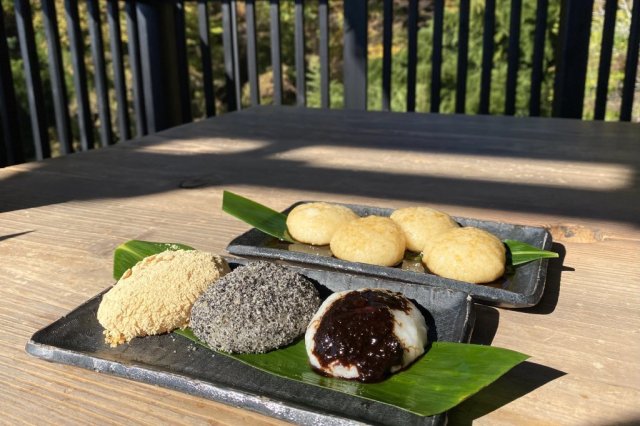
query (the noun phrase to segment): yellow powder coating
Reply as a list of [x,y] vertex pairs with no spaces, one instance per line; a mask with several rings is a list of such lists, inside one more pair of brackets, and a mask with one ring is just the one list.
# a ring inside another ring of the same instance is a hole
[[407,249],[416,252],[420,252],[431,239],[453,228],[457,228],[458,224],[447,214],[437,210],[422,206],[418,207],[409,207],[395,210],[390,217],[401,227],[405,235],[407,242]]
[[405,237],[400,227],[393,221],[386,217],[370,216],[349,222],[338,229],[331,240],[330,247],[333,254],[337,258],[354,262],[358,262],[383,266],[392,266],[398,264],[403,258],[406,244]]
[[230,271],[227,262],[219,256],[208,252],[178,250],[180,251],[167,251],[143,259],[132,268],[126,271],[116,285],[104,295],[97,313],[98,320],[105,329],[105,341],[113,346],[130,341],[131,338],[165,333],[188,325],[193,304],[208,286]]
[[429,270],[435,274],[444,277],[472,283],[487,283],[495,280],[503,275],[505,271],[506,255],[506,250],[502,242],[494,235],[481,229],[470,227],[453,229],[434,238],[423,251],[423,261]]

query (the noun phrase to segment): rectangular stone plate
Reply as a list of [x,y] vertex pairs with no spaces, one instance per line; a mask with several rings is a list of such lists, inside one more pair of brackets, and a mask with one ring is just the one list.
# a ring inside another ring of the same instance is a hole
[[[95,318],[102,294],[91,299],[70,313],[34,334],[25,347],[28,353],[46,360],[75,366],[177,390],[300,424],[340,424],[378,423],[394,425],[438,425],[446,423],[446,413],[429,417],[423,417],[388,405],[277,377],[246,365],[226,356],[196,345],[182,336],[171,334],[133,339],[130,343],[113,348],[104,343],[103,329]],[[424,313],[429,327],[429,339],[435,341],[469,342],[475,319],[473,303],[467,294],[458,291],[327,271],[291,267],[314,281],[323,295],[335,291],[368,287],[382,287],[401,292],[414,301]],[[229,264],[234,268],[246,262],[240,259],[232,259]]]
[[[320,248],[298,243],[292,244],[280,241],[254,228],[232,240],[227,248],[228,252],[242,257],[276,259],[293,263],[378,277],[394,280],[430,285],[459,290],[467,293],[480,302],[501,307],[522,308],[536,305],[540,300],[544,291],[548,260],[544,259],[531,262],[517,267],[514,273],[505,275],[502,279],[488,285],[479,285],[445,278],[427,273],[401,269],[400,267],[385,267],[341,260],[331,256],[327,246]],[[521,241],[549,251],[552,245],[552,235],[544,228],[457,217],[453,217],[460,225],[477,227],[487,230],[502,240],[509,239]],[[360,216],[376,215],[381,216],[390,216],[394,209],[346,204],[342,204],[349,207]],[[301,201],[284,210],[285,214],[298,205],[310,201]]]

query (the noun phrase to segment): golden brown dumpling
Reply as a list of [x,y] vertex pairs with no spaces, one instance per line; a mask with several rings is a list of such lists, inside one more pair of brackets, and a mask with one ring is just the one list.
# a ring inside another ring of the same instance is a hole
[[300,205],[295,207],[289,214],[286,222],[289,233],[296,240],[300,242],[315,245],[326,245],[330,243],[332,237],[338,228],[343,225],[360,217],[347,207],[323,202],[315,202]]
[[405,250],[405,237],[399,226],[388,217],[370,216],[352,221],[338,229],[331,240],[330,247],[333,255],[340,259],[383,266],[392,266],[397,264],[403,259]]
[[464,227],[451,230],[438,236],[430,242],[423,252],[423,262],[432,273],[444,277],[474,283],[487,283],[495,280],[504,274],[506,259],[506,250],[503,243],[494,235],[481,229],[470,227]]
[[398,224],[405,234],[407,249],[414,252],[421,252],[429,240],[453,228],[457,228],[458,224],[447,214],[437,210],[421,206],[419,207],[409,207],[395,210],[390,217]]

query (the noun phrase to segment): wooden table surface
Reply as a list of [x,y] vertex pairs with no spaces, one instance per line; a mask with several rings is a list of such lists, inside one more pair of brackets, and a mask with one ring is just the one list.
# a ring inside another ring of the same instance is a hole
[[550,227],[560,259],[550,261],[546,292],[540,304],[532,309],[510,310],[479,306],[473,342],[509,348],[532,355],[530,359],[450,413],[450,424],[638,424],[640,417],[640,126],[632,124],[501,117],[373,113],[263,107],[194,123],[105,149],[0,169],[0,423],[98,423],[281,424],[279,420],[189,395],[73,367],[44,362],[25,353],[24,346],[32,334],[112,284],[112,256],[114,247],[129,239],[179,242],[222,254],[229,240],[249,227],[220,211],[222,192],[226,188],[281,210],[297,200],[317,199],[392,207],[426,204],[458,216]]

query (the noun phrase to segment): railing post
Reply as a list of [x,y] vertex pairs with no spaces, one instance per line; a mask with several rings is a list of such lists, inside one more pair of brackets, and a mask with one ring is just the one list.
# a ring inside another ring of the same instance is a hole
[[0,140],[0,167],[24,162],[24,156],[22,151],[21,140],[18,123],[18,105],[16,99],[13,76],[11,66],[4,22],[4,13],[2,5],[0,5],[0,127],[2,127],[2,140]]
[[136,15],[138,23],[140,56],[142,72],[145,112],[146,112],[147,130],[151,133],[184,123],[184,117],[191,115],[184,110],[185,88],[185,82],[181,82],[181,78],[189,74],[184,70],[178,70],[179,66],[185,66],[184,61],[179,59],[185,54],[184,47],[178,43],[182,29],[177,28],[181,20],[177,15],[177,0],[137,0],[136,5]]
[[239,62],[239,52],[237,31],[236,4],[236,0],[222,0],[221,8],[222,12],[223,40],[226,94],[227,108],[228,111],[233,111],[241,109],[241,92]]
[[16,14],[16,20],[18,36],[20,43],[20,47],[24,68],[24,72],[27,88],[28,100],[31,123],[32,135],[35,151],[36,159],[40,160],[51,156],[49,138],[47,130],[46,116],[44,106],[44,96],[36,48],[31,7],[29,1],[25,0],[16,0],[14,3]]
[[593,5],[594,0],[562,0],[559,36],[556,58],[557,68],[554,87],[553,116],[568,118],[582,118],[585,85],[589,47],[589,43]]
[[367,108],[367,24],[368,20],[367,13],[367,1],[344,1],[344,34],[343,57],[344,103],[344,107],[348,109],[359,109],[363,110]]

